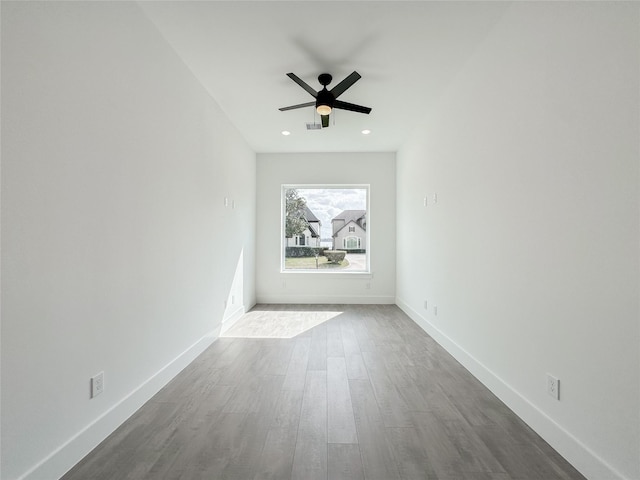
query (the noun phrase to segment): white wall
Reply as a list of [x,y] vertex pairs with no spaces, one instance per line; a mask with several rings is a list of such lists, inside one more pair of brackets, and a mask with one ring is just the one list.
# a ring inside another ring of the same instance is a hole
[[[395,153],[350,153],[290,154],[257,154],[257,199],[256,294],[258,303],[395,303],[395,257],[388,253],[395,251]],[[370,209],[367,220],[371,233],[369,253],[372,275],[357,274],[309,273],[281,272],[281,188],[283,184],[370,184]]]
[[[639,236],[639,5],[635,3],[514,3],[461,71],[433,110],[425,112],[427,122],[398,153],[397,303],[460,360],[590,479],[640,479]],[[546,394],[546,372],[561,378],[560,402]],[[415,249],[414,238],[425,239],[420,249]]]
[[[221,326],[225,302],[235,279],[246,307],[254,304],[255,155],[212,100],[135,4],[116,2],[2,2],[2,465],[0,475],[4,480],[57,478],[114,428],[215,338]],[[102,370],[105,375],[105,392],[89,400],[89,378]],[[237,284],[236,268],[242,258],[241,289]],[[224,207],[224,196],[235,199],[235,209]]]

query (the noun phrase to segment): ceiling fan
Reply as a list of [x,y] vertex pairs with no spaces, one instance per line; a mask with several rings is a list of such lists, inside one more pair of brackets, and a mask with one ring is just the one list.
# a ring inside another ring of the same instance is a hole
[[327,90],[327,86],[331,83],[332,79],[331,75],[327,73],[319,74],[318,79],[319,83],[324,87],[317,92],[305,82],[293,73],[287,73],[288,76],[316,99],[316,101],[280,108],[279,111],[286,111],[311,106],[315,106],[317,111],[321,116],[323,128],[329,127],[329,116],[333,108],[352,111],[367,114],[371,113],[371,108],[344,102],[336,99],[358,80],[362,77],[355,71],[348,76],[330,90]]

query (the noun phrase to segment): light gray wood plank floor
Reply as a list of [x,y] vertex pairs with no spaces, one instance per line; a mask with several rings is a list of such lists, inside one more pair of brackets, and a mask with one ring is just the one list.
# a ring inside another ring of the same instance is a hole
[[370,480],[419,479],[448,480],[576,480],[584,478],[396,306],[330,305],[258,305],[64,476],[63,480],[202,480],[225,479],[252,480],[275,479]]

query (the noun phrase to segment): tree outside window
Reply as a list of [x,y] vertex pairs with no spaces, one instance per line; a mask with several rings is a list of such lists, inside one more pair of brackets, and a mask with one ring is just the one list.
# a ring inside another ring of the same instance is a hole
[[305,218],[305,211],[306,203],[305,199],[300,197],[296,189],[292,188],[285,189],[285,234],[286,238],[292,238],[298,236],[304,232],[307,226],[307,222]]

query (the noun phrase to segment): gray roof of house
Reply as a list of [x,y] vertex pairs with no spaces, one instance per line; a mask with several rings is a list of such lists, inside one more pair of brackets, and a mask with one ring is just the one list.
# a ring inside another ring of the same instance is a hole
[[344,220],[348,224],[351,220],[355,222],[361,218],[366,215],[366,210],[344,210],[338,215],[332,219],[332,223],[335,220]]
[[315,215],[309,208],[309,207],[305,205],[304,210],[305,208],[305,217],[308,222],[320,222],[320,221]]
[[[333,231],[333,235],[339,232],[345,226],[351,222],[356,223],[366,230],[366,224],[364,227],[357,221],[366,216],[366,210],[344,210],[338,215],[332,219]],[[336,220],[342,220],[345,222],[339,227],[341,228],[336,228],[336,226],[333,222]]]

